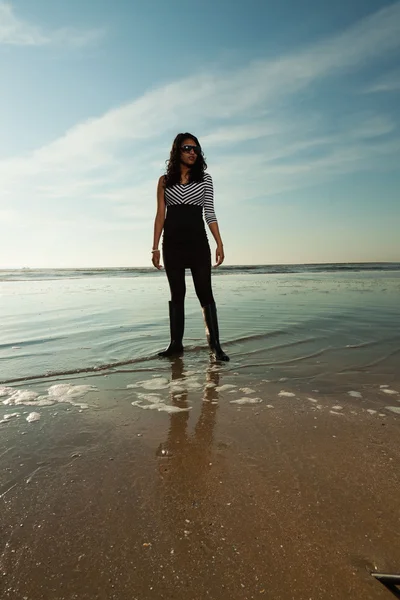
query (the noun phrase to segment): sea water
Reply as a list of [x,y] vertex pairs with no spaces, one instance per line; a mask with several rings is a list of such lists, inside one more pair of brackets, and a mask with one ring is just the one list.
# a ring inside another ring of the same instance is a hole
[[[213,289],[218,311],[221,343],[232,360],[225,368],[246,374],[255,373],[264,378],[317,382],[319,386],[339,386],[343,383],[374,382],[380,385],[388,385],[400,378],[400,264],[382,265],[292,265],[288,266],[224,267],[213,271]],[[113,269],[71,270],[37,270],[0,271],[0,381],[4,384],[77,372],[86,373],[111,370],[126,364],[144,367],[158,364],[156,353],[167,345],[169,340],[168,306],[169,290],[165,273],[147,269]],[[186,322],[184,342],[186,355],[194,366],[207,355],[204,323],[189,271],[187,272]]]

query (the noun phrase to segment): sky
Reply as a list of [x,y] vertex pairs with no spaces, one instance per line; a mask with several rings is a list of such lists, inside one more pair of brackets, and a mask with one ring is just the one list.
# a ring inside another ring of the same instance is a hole
[[[204,0],[200,3],[177,0],[71,0],[62,3],[51,0],[0,1],[0,268],[150,267],[158,178],[163,172],[175,134],[187,130],[199,138],[214,182],[215,208],[224,245],[226,265],[297,263],[400,261],[400,3],[375,0],[279,0]],[[215,243],[209,231],[210,246],[214,255]]]

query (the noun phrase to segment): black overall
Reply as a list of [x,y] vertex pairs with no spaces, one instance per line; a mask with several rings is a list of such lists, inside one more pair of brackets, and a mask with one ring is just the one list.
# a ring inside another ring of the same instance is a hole
[[162,246],[164,264],[171,291],[171,302],[181,305],[184,301],[186,291],[185,278],[185,269],[190,268],[197,296],[202,307],[206,306],[214,302],[211,284],[211,254],[203,217],[203,207],[198,205],[180,204],[167,206],[167,213],[164,225],[163,241]]

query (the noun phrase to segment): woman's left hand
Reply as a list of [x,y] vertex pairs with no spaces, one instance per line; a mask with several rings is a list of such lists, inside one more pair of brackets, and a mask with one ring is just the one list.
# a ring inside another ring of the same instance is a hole
[[216,251],[216,263],[213,267],[217,267],[223,263],[224,259],[224,253],[223,246],[217,246]]

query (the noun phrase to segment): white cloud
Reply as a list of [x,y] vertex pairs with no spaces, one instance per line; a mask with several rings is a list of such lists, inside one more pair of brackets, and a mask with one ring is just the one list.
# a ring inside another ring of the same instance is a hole
[[385,74],[378,79],[373,83],[366,87],[364,91],[366,93],[388,92],[399,91],[400,89],[400,69],[398,69]]
[[[162,169],[172,135],[183,128],[198,134],[208,153],[213,156],[211,171],[226,203],[280,192],[324,181],[333,174],[371,167],[371,163],[392,154],[397,142],[382,140],[378,145],[370,140],[395,131],[396,125],[385,116],[371,112],[352,126],[350,118],[329,134],[324,134],[324,117],[301,106],[295,111],[284,104],[299,91],[334,74],[358,68],[400,47],[400,1],[360,21],[346,31],[290,55],[253,62],[241,69],[222,73],[200,73],[149,91],[132,102],[75,126],[58,139],[27,156],[0,161],[0,198],[28,198],[34,212],[36,200],[47,201],[51,210],[63,201],[81,201],[81,211],[91,203],[103,207],[108,205],[108,214],[121,222],[138,214],[139,220],[155,212],[155,179]],[[239,144],[251,140],[254,146],[244,154]]]
[[255,122],[246,123],[238,125],[227,125],[217,128],[210,133],[202,136],[201,141],[204,148],[224,146],[231,144],[237,144],[241,142],[254,140],[269,136],[274,136],[282,133],[282,130],[290,128],[288,124],[278,123],[268,119],[264,121],[259,120]]
[[386,115],[380,115],[369,112],[361,113],[342,119],[341,125],[343,130],[347,132],[348,136],[352,138],[369,139],[380,137],[395,131],[397,127],[393,119],[392,119]]
[[15,15],[13,7],[10,3],[0,1],[0,45],[29,46],[42,46],[52,44],[73,46],[80,47],[94,42],[102,35],[102,31],[96,30],[83,31],[73,28],[63,28],[52,31],[46,31],[36,25],[26,22]]

